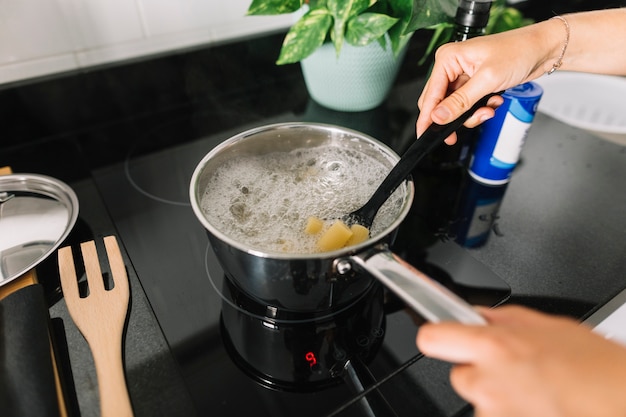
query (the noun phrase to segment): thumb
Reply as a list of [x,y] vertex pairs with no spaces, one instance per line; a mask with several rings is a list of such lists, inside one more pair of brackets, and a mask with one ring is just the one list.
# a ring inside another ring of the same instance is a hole
[[446,124],[454,120],[459,117],[470,108],[477,101],[484,95],[472,96],[468,96],[463,88],[454,91],[443,100],[433,109],[431,117],[434,122],[440,124]]
[[[479,100],[486,95],[501,90],[489,87],[491,83],[483,79],[486,77],[479,75],[470,78],[436,105],[432,112],[431,118],[435,123],[444,124],[451,122],[459,117],[468,110]],[[465,123],[470,127],[478,124],[479,120],[473,120],[475,116],[480,115],[482,120],[493,116],[493,110],[484,108],[485,111],[477,110],[477,114]],[[488,107],[497,107],[503,102],[500,97],[492,97],[489,102]]]

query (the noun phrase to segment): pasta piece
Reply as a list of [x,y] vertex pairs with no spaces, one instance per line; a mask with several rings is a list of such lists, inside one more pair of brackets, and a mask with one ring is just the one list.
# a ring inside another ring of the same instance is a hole
[[321,251],[330,251],[339,249],[345,246],[347,241],[350,239],[353,233],[347,225],[338,219],[320,238],[317,243],[318,247]]
[[369,229],[361,225],[357,224],[353,224],[350,228],[353,234],[349,240],[347,241],[346,246],[356,245],[365,241],[369,238]]
[[310,235],[313,235],[319,233],[322,229],[324,224],[322,220],[316,217],[312,216],[308,218],[307,223],[305,228],[305,232]]

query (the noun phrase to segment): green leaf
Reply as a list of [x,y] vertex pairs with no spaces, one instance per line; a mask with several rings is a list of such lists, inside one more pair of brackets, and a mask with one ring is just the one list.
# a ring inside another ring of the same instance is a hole
[[322,8],[327,9],[326,5],[327,1],[328,0],[309,0],[308,3],[306,1],[304,2],[308,4],[309,10],[312,10],[318,8]]
[[344,39],[348,22],[351,17],[357,16],[368,8],[370,4],[370,0],[327,0],[327,7],[329,12],[333,18],[333,26],[331,34],[331,38],[335,46],[336,52],[339,53],[343,44]]
[[304,0],[253,0],[247,12],[247,15],[273,15],[291,13],[300,9],[304,5]]
[[491,11],[490,18],[485,31],[486,34],[498,33],[525,26],[534,22],[534,19],[525,18],[519,10],[511,7],[507,7],[495,6]]
[[404,32],[406,34],[413,32],[417,30],[430,27],[442,23],[452,22],[456,13],[456,10],[458,6],[458,0],[414,0],[414,9],[413,15]]
[[323,43],[332,24],[332,18],[326,9],[315,9],[308,12],[292,26],[285,37],[277,63],[279,65],[298,62],[308,56],[318,48]]
[[412,18],[414,7],[414,0],[397,0],[395,1],[389,1],[390,15],[399,18],[398,22],[394,26],[389,29],[388,34],[394,55],[397,56],[412,37],[413,31],[407,32],[407,28]]
[[410,22],[413,14],[414,7],[416,6],[414,0],[396,0],[394,1],[389,1],[390,12],[388,13],[390,16],[399,18],[402,24],[406,25]]
[[[349,13],[347,18],[349,19],[354,17],[364,12],[374,4],[378,1],[376,0],[357,0],[355,1],[351,1],[351,5]],[[328,0],[331,1],[333,0]]]
[[389,30],[388,33],[390,40],[391,46],[395,56],[397,57],[404,47],[411,39],[413,35],[413,31],[405,34],[404,26],[398,23]]
[[383,36],[399,19],[382,14],[372,13],[363,13],[349,21],[346,33],[346,41],[355,46],[364,46]]

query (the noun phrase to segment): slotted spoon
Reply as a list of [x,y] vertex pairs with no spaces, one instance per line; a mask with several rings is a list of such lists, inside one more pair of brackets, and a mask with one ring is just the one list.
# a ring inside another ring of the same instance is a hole
[[95,365],[99,389],[101,417],[125,417],[133,415],[124,373],[122,357],[122,347],[124,327],[129,303],[129,284],[125,267],[117,241],[114,236],[106,236],[104,242],[113,281],[113,288],[106,290],[95,243],[91,241],[81,243],[81,249],[89,291],[88,295],[82,299],[79,293],[78,282],[71,247],[65,247],[58,250],[59,269],[63,293],[70,315],[91,348]]

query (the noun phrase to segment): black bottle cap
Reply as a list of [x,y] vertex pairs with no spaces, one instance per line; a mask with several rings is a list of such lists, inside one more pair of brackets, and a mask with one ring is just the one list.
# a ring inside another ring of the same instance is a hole
[[472,0],[460,0],[455,17],[455,24],[462,26],[476,28],[482,28],[486,26],[488,22],[492,0],[484,0],[480,1]]

